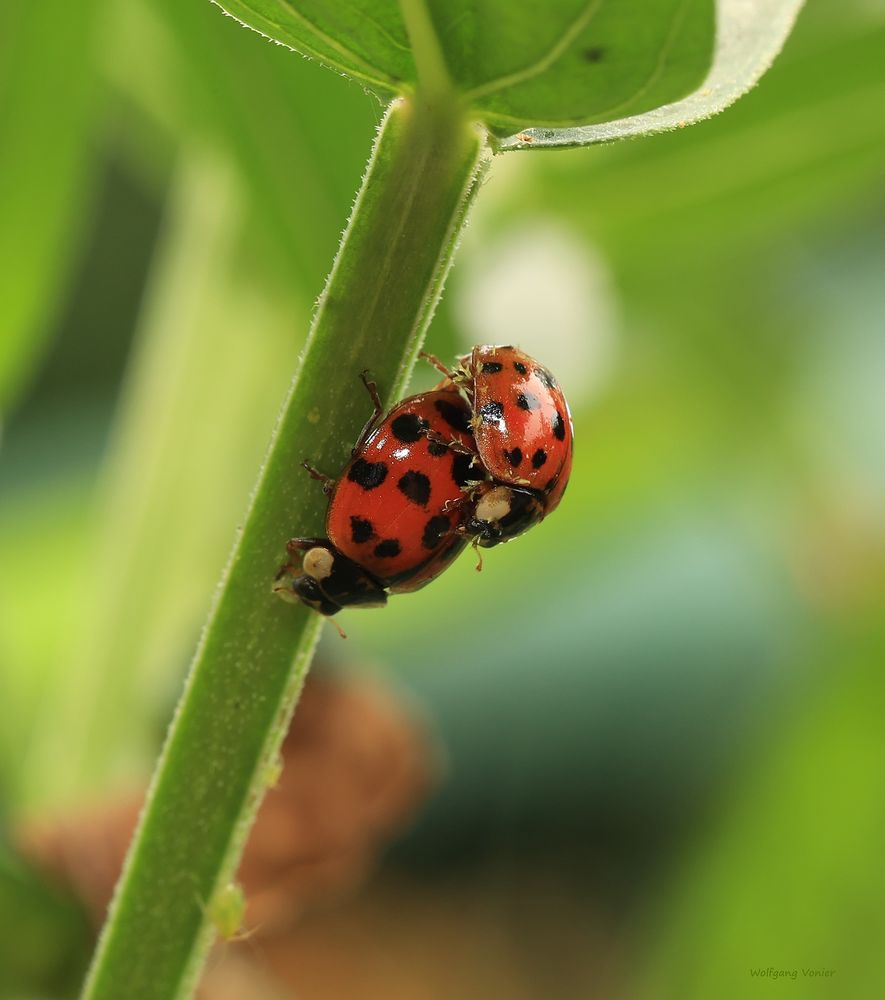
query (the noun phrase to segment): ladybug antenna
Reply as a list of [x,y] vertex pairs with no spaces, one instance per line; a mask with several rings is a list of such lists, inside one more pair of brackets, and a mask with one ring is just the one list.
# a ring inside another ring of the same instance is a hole
[[479,536],[474,536],[473,543],[474,552],[477,558],[477,564],[475,568],[477,572],[481,572],[483,567],[483,559],[481,551],[478,544],[479,540]]
[[334,626],[338,633],[341,639],[347,639],[347,635],[343,629],[337,621],[332,618],[328,617],[325,619],[330,622]]

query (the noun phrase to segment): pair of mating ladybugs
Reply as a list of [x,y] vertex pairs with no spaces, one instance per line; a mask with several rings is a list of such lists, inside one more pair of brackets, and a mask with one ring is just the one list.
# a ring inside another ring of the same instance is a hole
[[353,450],[351,459],[336,483],[307,466],[313,476],[322,481],[330,498],[326,521],[327,538],[294,538],[286,548],[292,560],[279,572],[273,589],[285,599],[299,600],[324,615],[333,615],[344,607],[385,605],[388,594],[416,591],[440,574],[470,542],[485,548],[510,540],[544,518],[559,504],[567,484],[572,462],[573,427],[564,395],[549,371],[515,347],[480,346],[459,359],[457,368],[450,372],[432,356],[424,355],[446,375],[433,390],[406,398],[382,418],[383,409],[374,383],[363,377],[376,409]]

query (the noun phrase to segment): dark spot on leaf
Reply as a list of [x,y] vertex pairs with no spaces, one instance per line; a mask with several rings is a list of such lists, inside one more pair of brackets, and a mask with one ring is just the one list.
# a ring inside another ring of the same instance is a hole
[[448,518],[440,515],[436,515],[428,520],[424,528],[422,536],[422,545],[428,549],[434,549],[448,532],[450,527]]
[[388,470],[386,464],[382,462],[373,463],[359,457],[350,467],[347,478],[351,481],[356,483],[366,490],[370,490],[379,486],[384,482]]
[[423,506],[429,501],[431,490],[430,480],[426,475],[418,471],[410,470],[401,477],[398,482],[398,488],[411,502]]
[[583,50],[582,55],[585,60],[590,63],[593,64],[599,63],[605,57],[606,49],[601,46],[594,46]]
[[351,524],[351,537],[353,542],[359,544],[369,541],[375,535],[374,528],[371,521],[355,516],[351,516],[350,520]]
[[400,554],[401,548],[399,541],[396,539],[385,539],[378,544],[374,550],[375,556],[383,558],[391,558]]
[[547,454],[543,449],[538,448],[532,457],[532,465],[534,469],[540,469],[545,463],[547,459]]
[[520,465],[523,459],[523,455],[521,449],[518,447],[514,447],[511,451],[504,450],[504,456],[513,467]]
[[412,413],[405,413],[395,418],[391,425],[391,430],[394,436],[402,443],[412,443],[417,441],[428,425],[426,421]]

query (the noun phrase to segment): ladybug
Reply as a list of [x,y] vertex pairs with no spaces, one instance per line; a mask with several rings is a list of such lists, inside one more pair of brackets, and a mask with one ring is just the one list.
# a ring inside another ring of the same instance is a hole
[[486,479],[471,430],[471,408],[453,384],[406,398],[381,419],[383,409],[374,383],[362,377],[376,407],[339,479],[335,482],[306,466],[313,476],[323,481],[330,498],[326,519],[326,538],[294,538],[286,549],[296,561],[281,568],[274,589],[286,599],[297,599],[325,615],[332,615],[346,606],[384,606],[389,594],[415,591],[433,580],[457,557],[469,540],[462,528],[469,502],[469,490]]
[[431,355],[424,355],[447,375],[439,387],[454,386],[463,390],[472,408],[471,424],[479,457],[491,481],[479,485],[473,492],[474,507],[463,528],[475,537],[479,546],[488,547],[510,540],[544,518],[559,505],[568,483],[573,455],[573,426],[568,405],[560,386],[548,369],[514,346],[476,346],[471,353],[458,359],[458,367],[451,373]]

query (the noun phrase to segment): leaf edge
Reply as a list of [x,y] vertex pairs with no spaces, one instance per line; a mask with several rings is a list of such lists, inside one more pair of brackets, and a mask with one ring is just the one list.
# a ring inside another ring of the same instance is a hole
[[[710,70],[701,85],[685,97],[647,112],[597,124],[564,128],[527,127],[520,132],[498,139],[496,152],[559,148],[575,148],[672,131],[705,120],[726,109],[751,89],[767,71],[784,46],[805,0],[716,0],[716,41]],[[737,73],[733,68],[740,63]]]

